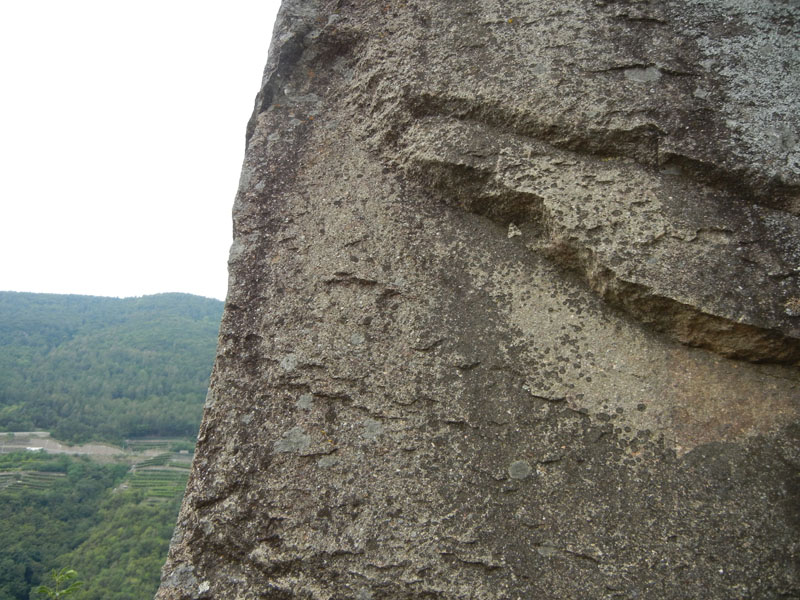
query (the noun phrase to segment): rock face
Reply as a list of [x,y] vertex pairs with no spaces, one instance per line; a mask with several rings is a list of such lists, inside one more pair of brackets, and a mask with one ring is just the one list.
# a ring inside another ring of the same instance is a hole
[[229,293],[195,463],[157,599],[349,599],[798,598],[800,586],[800,6],[793,0],[284,0],[247,140],[247,152],[235,207]]

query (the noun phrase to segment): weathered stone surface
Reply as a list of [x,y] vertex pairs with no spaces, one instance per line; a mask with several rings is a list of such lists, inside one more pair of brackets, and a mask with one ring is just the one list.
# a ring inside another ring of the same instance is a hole
[[229,294],[195,463],[158,598],[475,599],[582,598],[800,598],[800,165],[800,8],[789,0],[516,0],[284,0],[247,140],[248,147],[235,206]]

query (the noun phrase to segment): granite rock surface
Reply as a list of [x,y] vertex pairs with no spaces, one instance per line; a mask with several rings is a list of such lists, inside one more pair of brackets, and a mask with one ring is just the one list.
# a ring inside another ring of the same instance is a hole
[[229,290],[197,453],[157,599],[486,600],[601,598],[800,598],[800,6],[793,0],[284,0],[247,136],[247,149],[234,211]]

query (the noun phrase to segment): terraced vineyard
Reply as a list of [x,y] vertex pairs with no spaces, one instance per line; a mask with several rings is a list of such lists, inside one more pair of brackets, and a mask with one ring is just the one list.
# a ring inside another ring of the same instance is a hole
[[187,483],[190,464],[185,455],[178,455],[178,459],[173,453],[164,453],[133,465],[128,481],[124,484],[133,489],[143,491],[148,502],[156,502],[182,495]]
[[[129,489],[141,491],[149,502],[180,497],[185,489],[191,464],[189,455],[166,452],[134,464],[123,481],[117,488],[121,490]],[[50,488],[57,482],[65,480],[66,474],[61,472],[30,470],[0,470],[0,492],[28,489],[45,490]]]
[[176,455],[170,452],[165,452],[142,461],[138,462],[134,465],[133,469],[137,469],[160,466],[166,466],[185,469],[189,469],[190,465],[188,455]]
[[45,489],[51,487],[55,480],[61,480],[65,477],[65,473],[33,471],[0,471],[0,490],[7,490],[11,491],[21,489]]
[[124,442],[126,447],[129,451],[138,452],[143,452],[149,450],[159,450],[166,451],[173,440],[171,439],[129,439]]

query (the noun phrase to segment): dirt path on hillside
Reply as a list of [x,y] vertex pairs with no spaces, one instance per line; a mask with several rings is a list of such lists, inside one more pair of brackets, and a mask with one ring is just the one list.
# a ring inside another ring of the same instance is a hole
[[[35,432],[24,432],[0,433],[0,453],[28,450],[43,450],[49,453],[58,454],[85,455],[93,457],[120,457],[132,455],[131,451],[109,444],[93,443],[78,445],[70,445],[64,444],[52,438],[49,432],[39,431]],[[158,451],[137,452],[138,456],[158,453]]]

